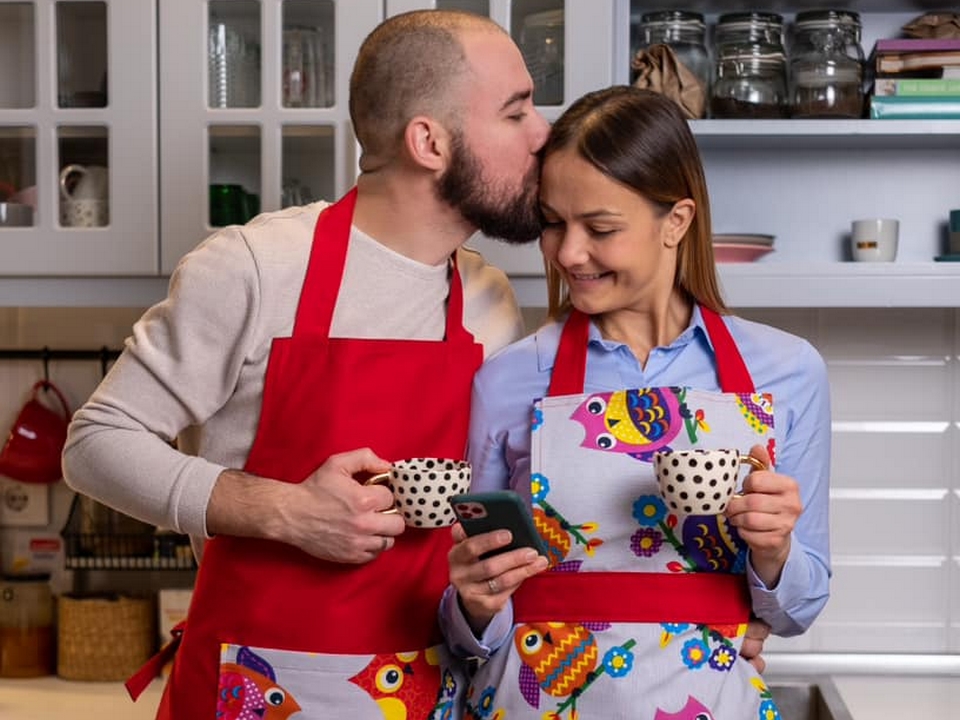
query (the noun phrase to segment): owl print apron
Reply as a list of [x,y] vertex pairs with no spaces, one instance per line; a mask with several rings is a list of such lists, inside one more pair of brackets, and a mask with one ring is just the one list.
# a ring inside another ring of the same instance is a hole
[[676,516],[660,499],[651,464],[654,450],[734,447],[745,453],[759,442],[774,456],[772,398],[755,393],[752,380],[720,315],[700,308],[715,352],[721,393],[678,387],[647,388],[583,394],[589,319],[574,310],[563,331],[548,396],[534,403],[532,418],[531,495],[535,523],[550,552],[551,569],[526,581],[514,596],[515,624],[512,637],[473,676],[466,700],[466,718],[485,720],[610,720],[773,720],[780,717],[768,690],[753,667],[738,655],[751,610],[745,575],[746,547],[722,516]]
[[[453,544],[449,527],[432,530],[406,528],[393,547],[365,565],[343,565],[321,561],[283,543],[219,535],[206,544],[188,617],[158,717],[177,720],[321,720],[336,718],[363,720],[449,718],[465,684],[447,660],[437,621],[437,607],[448,580],[447,552]],[[465,450],[472,377],[482,361],[482,348],[463,326],[463,291],[454,260],[451,276],[445,339],[440,341],[331,338],[329,332],[345,262],[356,194],[355,190],[320,215],[291,338],[274,339],[266,376],[258,431],[245,470],[290,482],[301,482],[330,455],[368,445],[386,459],[428,456],[462,458]]]

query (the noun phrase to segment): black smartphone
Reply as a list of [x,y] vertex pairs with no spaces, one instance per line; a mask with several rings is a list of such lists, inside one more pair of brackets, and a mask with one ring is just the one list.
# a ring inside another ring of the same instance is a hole
[[519,494],[510,490],[458,494],[448,498],[457,517],[469,537],[499,529],[508,529],[512,535],[512,540],[508,545],[482,555],[481,559],[504,552],[524,547],[532,547],[541,555],[548,557],[548,550],[542,539],[536,530],[530,510]]

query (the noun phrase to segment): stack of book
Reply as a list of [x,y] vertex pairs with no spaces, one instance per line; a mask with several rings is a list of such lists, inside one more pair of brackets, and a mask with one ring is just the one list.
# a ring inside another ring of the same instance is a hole
[[960,118],[960,38],[896,38],[877,40],[873,50],[874,89],[870,100],[870,117],[874,119]]

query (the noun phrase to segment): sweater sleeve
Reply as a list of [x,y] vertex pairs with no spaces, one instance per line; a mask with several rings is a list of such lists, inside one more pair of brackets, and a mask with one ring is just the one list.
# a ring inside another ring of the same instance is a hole
[[141,520],[193,535],[206,535],[205,510],[212,488],[223,466],[177,451],[170,443],[187,426],[201,425],[227,401],[234,389],[252,339],[261,297],[257,265],[241,233],[233,227],[216,233],[182,259],[171,278],[168,298],[148,310],[135,325],[120,357],[86,403],[73,415],[63,456],[64,479],[71,488]]

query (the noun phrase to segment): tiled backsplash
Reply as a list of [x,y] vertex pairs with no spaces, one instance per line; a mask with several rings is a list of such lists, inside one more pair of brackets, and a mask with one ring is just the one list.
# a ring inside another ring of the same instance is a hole
[[[768,651],[906,652],[931,653],[960,652],[960,445],[957,441],[960,412],[958,357],[960,353],[960,311],[945,309],[870,309],[752,309],[741,314],[807,337],[820,351],[828,363],[831,381],[833,420],[831,523],[834,574],[831,600],[811,631],[799,638],[769,640]],[[140,309],[0,309],[0,347],[120,347]],[[10,426],[32,383],[43,375],[43,365],[34,360],[0,363],[0,435]],[[51,362],[50,375],[74,405],[81,403],[100,379],[100,364],[96,362]],[[64,520],[63,488],[59,489],[50,527],[56,533]],[[542,310],[530,309],[524,314],[531,328],[543,318]],[[9,531],[2,531],[0,537],[6,544]]]

